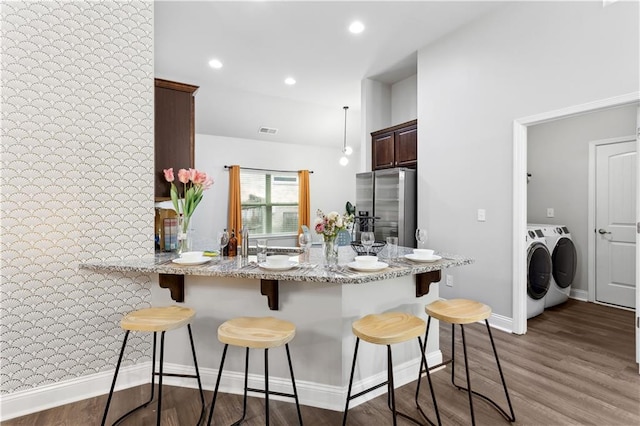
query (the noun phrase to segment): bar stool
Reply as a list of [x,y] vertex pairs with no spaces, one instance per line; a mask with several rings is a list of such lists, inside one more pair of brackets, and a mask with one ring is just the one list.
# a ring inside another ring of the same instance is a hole
[[[475,421],[472,395],[477,395],[491,404],[510,422],[515,422],[515,414],[512,406],[494,342],[488,320],[492,312],[490,307],[480,302],[464,299],[453,299],[449,300],[439,300],[426,306],[425,311],[429,315],[427,329],[425,336],[425,346],[427,341],[429,326],[432,317],[452,324],[452,335],[451,380],[453,385],[459,390],[466,390],[468,394],[472,423],[475,426]],[[495,402],[491,399],[471,389],[464,325],[476,322],[484,320],[491,344],[509,408],[509,414]],[[462,339],[467,387],[460,386],[455,383],[455,324],[460,324]],[[416,394],[416,404],[418,404],[418,395],[420,384],[419,378]],[[436,368],[449,362],[448,361],[431,368]]]
[[[388,405],[393,414],[393,425],[397,424],[397,414],[417,424],[423,423],[407,415],[396,410],[392,356],[391,345],[408,341],[414,338],[418,338],[418,343],[421,354],[421,366],[426,364],[425,350],[420,337],[426,330],[426,323],[419,317],[402,312],[386,312],[388,313],[367,315],[352,323],[352,330],[356,338],[353,361],[342,425],[346,425],[350,399],[354,399],[388,384]],[[370,343],[387,346],[387,381],[371,387],[352,396],[351,394],[359,344],[361,339]],[[438,424],[441,423],[429,370],[427,369],[426,373],[431,389],[431,393]],[[435,424],[422,412],[429,424]]]
[[[294,338],[296,329],[294,324],[288,321],[277,319],[273,317],[239,317],[226,321],[218,327],[218,340],[225,344],[222,356],[208,419],[208,426],[212,421],[220,382],[227,351],[229,345],[237,346],[246,348],[245,353],[245,367],[244,388],[243,409],[242,418],[232,424],[240,424],[246,416],[247,400],[247,391],[257,392],[265,395],[265,409],[266,425],[269,425],[269,394],[294,398],[298,415],[299,425],[303,424],[291,360],[290,352],[288,343]],[[268,349],[285,346],[293,390],[293,394],[269,391],[268,364]],[[248,388],[249,349],[264,349],[265,377],[265,390]]]
[[[195,310],[187,307],[175,306],[148,308],[139,310],[129,313],[122,318],[120,326],[126,331],[104,413],[101,425],[104,426],[113,394],[119,370],[130,331],[136,331],[153,332],[153,343],[152,370],[150,390],[150,397],[148,401],[126,413],[114,422],[113,425],[118,424],[128,416],[138,410],[150,404],[154,397],[155,376],[159,377],[157,412],[157,425],[161,425],[161,409],[163,376],[197,378],[202,408],[200,416],[196,424],[199,425],[205,413],[205,401],[199,373],[191,328],[190,324],[195,315]],[[196,375],[175,374],[163,372],[164,351],[164,340],[165,332],[186,326],[188,330]],[[155,372],[157,337],[157,332],[161,332],[160,347],[159,372]]]

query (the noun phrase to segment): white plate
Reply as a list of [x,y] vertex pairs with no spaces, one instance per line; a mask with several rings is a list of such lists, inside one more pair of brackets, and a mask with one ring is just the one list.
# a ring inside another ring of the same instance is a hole
[[298,262],[293,261],[289,261],[289,265],[277,266],[273,266],[267,265],[267,263],[266,262],[257,264],[259,267],[266,270],[278,271],[282,271],[292,269],[298,266]]
[[441,259],[441,256],[436,255],[432,255],[431,257],[426,258],[418,257],[414,254],[406,254],[405,257],[406,258],[415,262],[434,262]]
[[388,264],[383,262],[377,262],[370,265],[366,265],[358,264],[360,263],[354,261],[347,264],[348,267],[355,270],[365,272],[369,272],[378,271],[384,269],[388,267]]
[[181,265],[198,265],[206,263],[212,260],[212,257],[202,256],[202,257],[195,259],[187,259],[177,258],[172,260],[172,262]]

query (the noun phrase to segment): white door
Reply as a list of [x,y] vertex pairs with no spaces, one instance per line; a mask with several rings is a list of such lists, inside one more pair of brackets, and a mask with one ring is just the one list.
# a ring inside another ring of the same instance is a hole
[[[636,360],[639,364],[639,374],[640,372],[640,285],[636,285],[636,290],[636,356]],[[640,176],[637,176],[636,181],[637,186],[636,191],[637,202],[636,215],[636,246],[640,248],[640,183],[638,183]],[[636,154],[640,149],[640,105],[637,109],[636,147]],[[636,283],[640,283],[640,251],[636,250]],[[637,170],[640,170],[640,155],[636,155],[637,159]]]
[[637,186],[636,182],[637,170],[636,140],[596,146],[596,249],[595,253],[596,263],[596,291],[595,300],[630,308],[635,308],[636,290],[636,199]]

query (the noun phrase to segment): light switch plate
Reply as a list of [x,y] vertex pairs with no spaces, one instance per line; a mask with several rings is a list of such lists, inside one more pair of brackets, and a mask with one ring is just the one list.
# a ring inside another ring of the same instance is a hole
[[477,212],[477,220],[482,222],[486,221],[486,210],[484,209],[478,209]]
[[547,217],[549,218],[553,218],[554,216],[554,208],[547,208]]

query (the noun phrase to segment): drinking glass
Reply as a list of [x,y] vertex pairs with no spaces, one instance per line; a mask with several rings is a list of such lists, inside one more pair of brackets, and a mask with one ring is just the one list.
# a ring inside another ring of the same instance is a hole
[[303,249],[302,258],[303,262],[300,263],[306,264],[309,260],[309,249],[311,245],[312,241],[311,242],[311,237],[309,234],[302,232],[304,233],[299,234],[298,239],[299,246]]
[[374,233],[372,232],[362,232],[361,235],[361,241],[362,245],[366,248],[366,255],[369,255],[370,248],[373,246],[375,239]]
[[388,252],[388,256],[390,260],[394,260],[397,258],[398,254],[398,237],[396,236],[390,236],[386,238]]
[[229,235],[227,231],[226,230],[218,233],[219,251],[219,255],[222,256],[224,248],[228,245],[229,241]]
[[267,239],[257,239],[256,241],[257,253],[257,262],[260,263],[266,262],[267,258]]
[[427,239],[427,230],[425,229],[417,228],[416,231],[415,236],[418,243],[418,248],[425,248],[426,243]]

